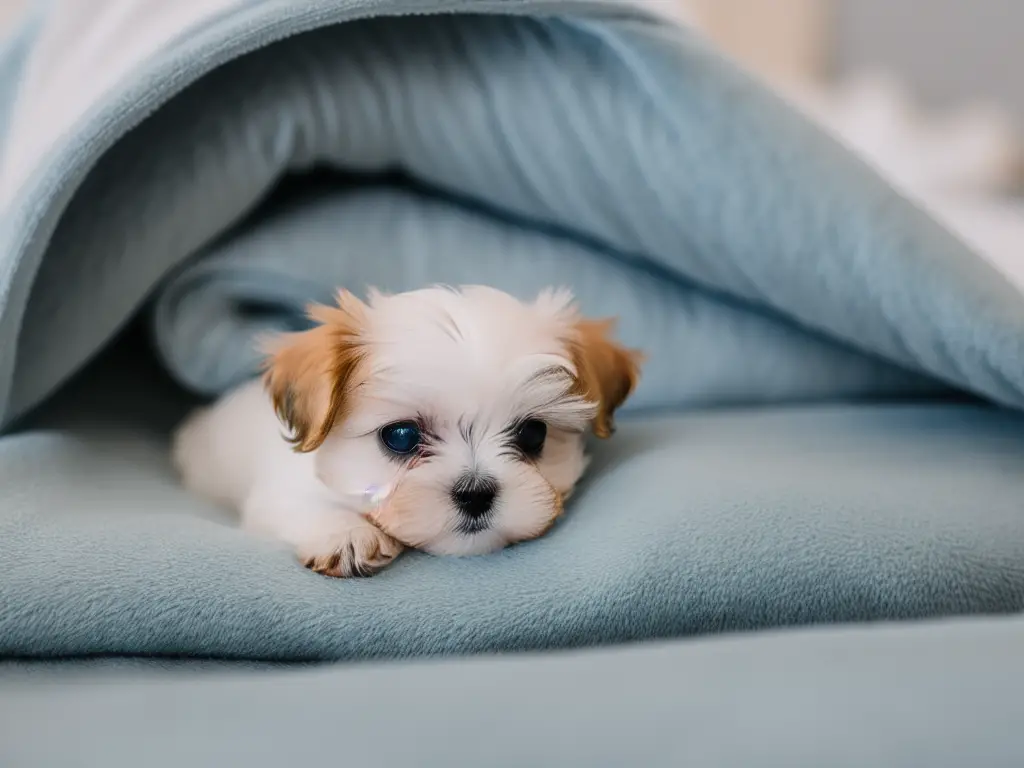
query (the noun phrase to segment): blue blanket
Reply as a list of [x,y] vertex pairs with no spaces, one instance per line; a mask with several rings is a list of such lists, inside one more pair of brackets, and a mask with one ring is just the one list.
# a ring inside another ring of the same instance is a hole
[[[306,300],[337,287],[398,289],[430,282],[486,282],[526,295],[546,285],[568,283],[579,292],[584,310],[619,314],[626,341],[643,343],[651,358],[636,406],[918,393],[936,387],[927,377],[1013,405],[1022,405],[1024,303],[1003,279],[829,140],[687,33],[637,18],[587,19],[588,3],[565,3],[566,19],[452,15],[325,24],[388,9],[388,3],[323,3],[313,32],[270,43],[315,21],[287,10],[247,46],[262,49],[206,72],[242,47],[229,18],[219,18],[214,40],[194,33],[155,53],[61,136],[18,190],[7,212],[2,253],[8,276],[0,321],[0,400],[5,421],[34,405],[96,351],[169,273],[198,256],[157,298],[155,339],[172,373],[197,391],[216,392],[253,372],[253,331],[290,325]],[[252,218],[253,209],[284,179],[326,166],[344,177],[303,205],[272,200]],[[234,23],[244,26],[253,8],[246,4]],[[127,130],[165,100],[156,115]]]
[[318,762],[342,749],[349,760],[386,767],[415,765],[421,768],[555,768],[587,768],[636,765],[646,768],[763,768],[965,767],[1015,768],[1024,762],[1021,646],[1024,641],[1024,620],[999,617],[969,621],[928,622],[861,629],[821,629],[554,654],[271,670],[240,663],[101,659],[70,664],[0,664],[0,717],[6,728],[0,747],[0,762],[7,766],[79,766],[175,768],[210,764],[212,754],[256,768]]
[[[0,651],[19,654],[184,653],[265,658],[328,658],[551,646],[779,623],[1019,609],[1024,601],[1023,443],[1020,417],[983,406],[939,405],[646,417],[605,450],[566,523],[545,540],[486,559],[440,562],[412,556],[365,585],[318,580],[181,493],[165,466],[165,401],[126,406],[125,393],[152,387],[136,360],[154,350],[164,372],[194,394],[215,395],[254,373],[253,336],[301,324],[301,307],[340,286],[397,290],[433,282],[484,282],[527,296],[552,283],[572,286],[587,313],[619,315],[622,337],[651,356],[633,407],[666,411],[714,405],[968,394],[1014,410],[1024,406],[1024,300],[1005,279],[769,92],[722,59],[697,36],[624,3],[605,2],[329,0],[300,4],[231,0],[163,4],[134,0],[151,14],[60,16],[67,3],[45,4],[0,54],[0,115],[7,130],[0,181],[0,423],[18,432],[0,440],[0,561],[16,564],[0,577]],[[15,421],[43,403],[136,316],[144,323],[146,342],[103,362],[85,384],[18,427]],[[50,565],[72,557],[74,577]],[[102,45],[116,31],[132,45]]]

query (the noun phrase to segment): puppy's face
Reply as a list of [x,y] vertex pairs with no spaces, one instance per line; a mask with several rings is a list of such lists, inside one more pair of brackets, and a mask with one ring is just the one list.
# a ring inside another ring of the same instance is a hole
[[610,323],[579,319],[568,293],[543,293],[534,303],[524,303],[491,288],[469,287],[458,291],[436,288],[394,295],[371,294],[368,305],[345,292],[339,295],[337,308],[313,307],[310,315],[319,326],[284,338],[269,357],[266,384],[298,451],[314,451],[318,477],[342,503],[356,503],[369,488],[389,489],[383,502],[365,511],[377,526],[406,545],[437,554],[467,555],[487,552],[541,535],[552,525],[586,466],[583,437],[589,428],[600,438],[611,435],[614,410],[629,396],[638,379],[638,355],[609,339]]

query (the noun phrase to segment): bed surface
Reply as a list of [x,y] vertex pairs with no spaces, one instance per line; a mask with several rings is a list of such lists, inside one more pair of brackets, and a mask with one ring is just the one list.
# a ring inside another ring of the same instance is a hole
[[769,633],[608,650],[432,662],[326,666],[298,670],[240,669],[217,665],[100,661],[69,665],[0,666],[0,761],[6,766],[182,766],[243,764],[259,768],[326,761],[391,766],[666,766],[694,765],[728,768],[763,766],[860,768],[864,766],[958,768],[967,765],[999,768],[1021,765],[1024,667],[1019,663],[1024,624],[1016,617]]

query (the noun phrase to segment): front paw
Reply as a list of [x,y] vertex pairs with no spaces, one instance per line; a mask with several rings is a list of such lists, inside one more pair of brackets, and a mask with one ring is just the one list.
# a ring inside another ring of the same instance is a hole
[[310,549],[299,551],[299,558],[307,568],[317,573],[338,578],[365,577],[373,575],[391,563],[403,551],[403,545],[369,523],[361,523],[342,533],[338,534]]

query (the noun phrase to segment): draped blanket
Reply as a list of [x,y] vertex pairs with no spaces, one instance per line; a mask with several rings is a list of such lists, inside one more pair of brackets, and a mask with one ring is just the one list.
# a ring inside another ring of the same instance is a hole
[[[401,290],[433,283],[487,283],[527,298],[550,284],[572,287],[586,313],[619,316],[621,338],[645,349],[650,361],[632,406],[664,413],[711,406],[969,395],[1015,411],[1024,406],[1024,300],[1002,276],[805,119],[712,50],[697,34],[658,15],[658,4],[581,0],[359,0],[186,2],[61,0],[41,5],[0,52],[0,424],[8,428],[54,393],[135,318],[163,372],[195,395],[215,395],[253,375],[259,362],[251,341],[268,330],[298,328],[309,299],[328,300],[335,288]],[[1019,417],[982,406],[932,405],[656,417],[626,425],[565,523],[550,538],[487,559],[443,562],[412,556],[366,584],[318,581],[281,553],[199,513],[167,474],[161,441],[137,422],[110,434],[123,392],[153,398],[146,353],[103,364],[87,426],[45,417],[0,440],[0,560],[0,647],[11,653],[191,653],[268,658],[324,657],[558,645],[772,623],[1018,608],[1024,593],[1024,519],[1017,511],[1023,448]],[[69,547],[77,561],[69,574],[48,569]],[[130,516],[125,509],[153,506],[164,513]]]

